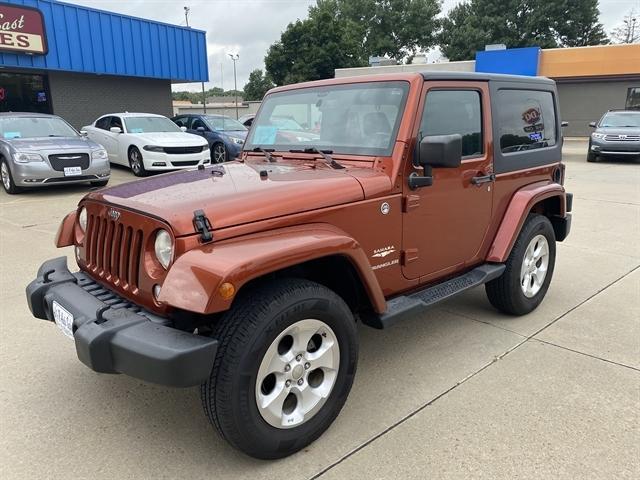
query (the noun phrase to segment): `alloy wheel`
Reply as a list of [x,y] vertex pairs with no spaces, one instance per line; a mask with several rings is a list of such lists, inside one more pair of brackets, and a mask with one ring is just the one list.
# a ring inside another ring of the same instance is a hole
[[521,273],[520,278],[522,291],[527,298],[533,298],[540,290],[544,282],[547,272],[549,264],[549,246],[546,237],[542,235],[536,235],[529,243],[526,249],[521,268]]
[[321,408],[328,398],[335,384],[340,364],[340,350],[336,335],[328,325],[318,319],[305,319],[290,325],[273,341],[267,350],[260,365],[256,381],[255,395],[258,409],[263,419],[273,426],[282,429],[296,427],[310,420]]
[[11,189],[11,181],[10,174],[8,170],[8,168],[5,162],[2,162],[0,167],[0,171],[2,182],[4,187],[7,191]]
[[141,170],[141,158],[140,154],[136,149],[132,149],[129,154],[131,167],[134,173],[138,174]]
[[213,159],[214,163],[222,163],[225,161],[226,157],[226,150],[223,144],[216,144],[213,149]]

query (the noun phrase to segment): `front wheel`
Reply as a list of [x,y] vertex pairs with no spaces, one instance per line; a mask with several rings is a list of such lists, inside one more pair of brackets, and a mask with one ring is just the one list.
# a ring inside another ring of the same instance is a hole
[[217,143],[213,145],[211,151],[211,155],[212,163],[224,163],[227,159],[227,152],[224,143]]
[[133,146],[130,147],[128,152],[129,160],[129,165],[135,176],[144,177],[148,174],[144,166],[142,155],[137,147]]
[[502,276],[486,284],[486,293],[491,304],[499,310],[512,315],[523,315],[532,311],[542,302],[550,284],[554,270],[556,250],[555,234],[551,223],[546,216],[535,214],[530,214],[525,222],[506,263],[506,268]]
[[340,411],[349,393],[356,371],[358,345],[354,317],[344,301],[332,291],[321,285],[302,279],[286,279],[274,284],[263,285],[244,293],[220,322],[216,335],[220,343],[210,378],[202,387],[202,399],[205,412],[220,434],[235,447],[256,458],[271,459],[284,457],[301,449],[315,440],[329,427]]
[[20,192],[21,188],[16,186],[14,181],[8,164],[6,159],[2,158],[0,161],[0,173],[3,187],[5,191],[9,194],[15,194]]

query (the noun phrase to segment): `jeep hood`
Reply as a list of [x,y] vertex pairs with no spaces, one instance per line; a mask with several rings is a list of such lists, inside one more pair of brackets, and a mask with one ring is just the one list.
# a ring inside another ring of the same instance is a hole
[[[369,168],[332,169],[325,165],[319,165],[315,169],[311,164],[302,162],[254,163],[231,162],[199,170],[191,170],[172,173],[124,184],[89,194],[86,200],[97,201],[158,217],[169,223],[177,236],[195,234],[193,223],[194,210],[203,210],[212,224],[214,230],[261,220],[362,200],[364,196],[363,187],[357,178],[359,170],[362,177],[369,180],[372,175],[378,177],[375,183],[390,189],[390,181],[384,173],[377,175]],[[216,174],[216,170],[224,171],[222,175]]]

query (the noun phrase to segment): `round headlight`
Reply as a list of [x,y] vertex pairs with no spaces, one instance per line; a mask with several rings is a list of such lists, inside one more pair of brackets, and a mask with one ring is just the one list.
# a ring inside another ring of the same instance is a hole
[[87,223],[87,212],[85,207],[83,207],[80,212],[78,216],[78,223],[82,231],[84,232],[86,231]]
[[155,254],[157,259],[162,266],[167,269],[172,260],[173,254],[173,245],[171,237],[169,233],[165,230],[159,230],[156,235],[155,244],[154,246],[155,250]]

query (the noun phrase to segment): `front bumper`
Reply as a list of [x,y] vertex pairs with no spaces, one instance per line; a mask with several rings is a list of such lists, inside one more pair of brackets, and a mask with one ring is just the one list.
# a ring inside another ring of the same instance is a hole
[[590,144],[590,149],[594,154],[605,156],[605,155],[616,156],[640,156],[640,142],[636,141],[606,141],[602,139],[594,139],[592,136]]
[[37,278],[27,286],[26,293],[29,308],[35,317],[53,321],[53,302],[55,301],[73,315],[73,334],[78,358],[92,370],[102,373],[121,373],[153,383],[177,387],[186,387],[198,385],[206,381],[212,369],[218,343],[216,339],[197,335],[172,328],[168,319],[156,316],[125,300],[98,284],[82,272],[71,273],[66,266],[66,256],[45,261],[38,271]]
[[201,164],[210,164],[210,150],[206,147],[202,152],[187,154],[169,154],[161,152],[156,152],[143,150],[142,155],[145,169],[149,171],[173,171],[179,169],[183,169],[194,168]]
[[83,182],[100,181],[108,180],[110,176],[110,166],[108,161],[91,160],[89,167],[81,171],[81,175],[75,176],[65,176],[63,171],[58,171],[53,169],[48,162],[12,163],[12,174],[15,184],[20,187],[34,187],[46,185],[79,183]]

